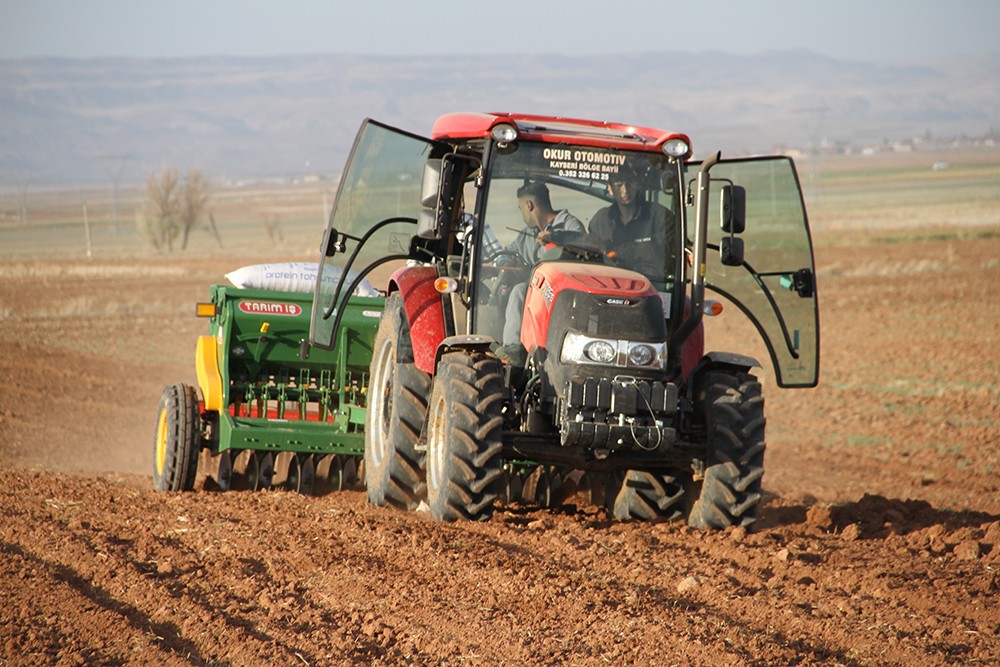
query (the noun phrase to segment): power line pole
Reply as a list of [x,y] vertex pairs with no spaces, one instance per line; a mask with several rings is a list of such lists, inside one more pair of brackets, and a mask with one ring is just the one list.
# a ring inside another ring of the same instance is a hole
[[19,204],[19,222],[21,226],[27,226],[29,223],[28,219],[27,200],[27,194],[32,175],[29,171],[25,173],[16,174],[16,179],[18,188]]
[[[116,235],[119,231],[118,212],[118,205],[119,183],[126,163],[130,156],[126,154],[120,155],[106,155],[98,158],[112,182],[112,196],[111,211],[112,233]],[[117,166],[113,165],[117,160]]]

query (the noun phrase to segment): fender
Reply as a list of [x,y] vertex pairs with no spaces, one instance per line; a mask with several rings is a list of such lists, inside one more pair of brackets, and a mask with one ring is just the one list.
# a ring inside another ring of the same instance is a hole
[[434,281],[438,276],[436,268],[422,266],[399,268],[389,280],[389,292],[400,291],[409,325],[415,365],[418,369],[430,374],[434,373],[436,354],[439,345],[446,335],[444,312],[441,295],[434,287]]
[[715,368],[728,368],[746,372],[753,368],[762,368],[760,362],[755,358],[745,355],[727,352],[713,351],[703,356],[687,378],[688,383],[692,388],[699,378],[705,371]]
[[195,365],[198,382],[204,401],[205,410],[210,411],[221,412],[223,408],[223,398],[224,394],[223,383],[218,364],[217,342],[215,336],[201,336],[197,339]]
[[437,347],[434,363],[435,363],[435,369],[442,355],[452,350],[462,349],[465,350],[476,350],[484,352],[488,352],[496,341],[492,337],[488,336],[471,334],[447,337],[443,339]]

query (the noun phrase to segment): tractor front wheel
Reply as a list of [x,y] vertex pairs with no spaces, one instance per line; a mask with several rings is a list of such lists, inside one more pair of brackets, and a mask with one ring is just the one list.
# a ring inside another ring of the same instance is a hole
[[500,363],[495,357],[476,351],[448,352],[441,358],[433,385],[427,430],[427,494],[431,516],[437,521],[485,520],[491,517],[502,480],[501,466],[503,382]]
[[688,517],[689,524],[695,527],[721,529],[733,526],[750,526],[756,519],[758,506],[761,499],[761,483],[764,471],[765,434],[764,400],[761,393],[761,387],[755,376],[743,372],[711,371],[704,377],[697,395],[697,402],[706,425],[708,453],[703,480],[693,483],[691,491],[696,497]]
[[366,440],[364,458],[365,480],[369,502],[379,506],[390,505],[410,510],[416,509],[425,493],[425,483],[422,469],[424,453],[417,449],[426,414],[427,398],[430,393],[430,376],[417,368],[413,362],[409,332],[401,298],[397,292],[387,299],[373,348],[366,420]]
[[159,491],[188,491],[193,490],[201,447],[200,426],[201,420],[197,392],[193,387],[183,384],[174,384],[165,388],[160,401],[154,440],[154,456],[153,475],[155,488]]

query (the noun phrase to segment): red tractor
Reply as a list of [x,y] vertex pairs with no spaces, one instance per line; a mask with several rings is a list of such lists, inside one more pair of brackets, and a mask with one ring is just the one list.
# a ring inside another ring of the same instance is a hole
[[427,139],[368,120],[362,124],[344,173],[325,235],[311,321],[310,344],[334,350],[350,332],[338,324],[350,294],[366,278],[387,296],[374,346],[367,392],[364,466],[368,497],[374,504],[414,509],[425,501],[434,520],[489,519],[498,498],[511,497],[528,469],[552,485],[569,473],[586,477],[615,518],[644,520],[680,516],[697,527],[749,526],[756,518],[764,469],[764,402],[753,358],[734,352],[704,351],[704,316],[718,314],[720,303],[706,298],[707,288],[744,313],[763,337],[780,387],[813,387],[818,379],[819,326],[812,245],[794,162],[781,155],[724,161],[718,154],[694,162],[688,136],[649,128],[575,119],[501,113],[457,113],[439,117]]

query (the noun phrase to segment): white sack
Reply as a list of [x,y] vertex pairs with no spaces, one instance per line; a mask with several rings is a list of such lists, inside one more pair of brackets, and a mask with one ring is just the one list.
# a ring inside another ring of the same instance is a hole
[[[319,264],[314,262],[286,262],[282,263],[261,264],[245,266],[226,274],[226,278],[235,286],[239,288],[271,290],[293,292],[312,292],[315,286]],[[380,296],[379,292],[373,288],[366,279],[362,279],[354,293],[355,296],[371,297]],[[340,277],[340,268],[327,265],[323,278],[324,282],[333,286]],[[347,283],[351,282],[358,274],[351,270]]]

